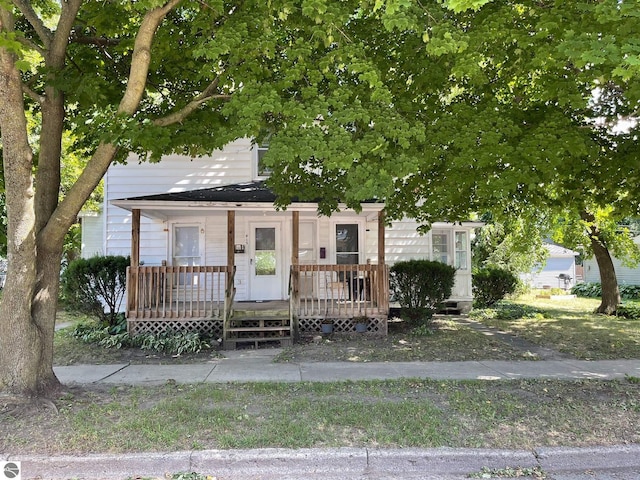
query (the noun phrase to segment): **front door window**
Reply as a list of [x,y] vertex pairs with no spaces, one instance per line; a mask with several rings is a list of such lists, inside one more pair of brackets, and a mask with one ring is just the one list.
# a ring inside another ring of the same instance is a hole
[[173,265],[180,266],[195,266],[200,265],[200,244],[199,239],[200,235],[198,226],[174,226],[174,233],[173,256]]
[[359,264],[359,249],[358,226],[357,224],[336,224],[336,264]]
[[260,227],[255,229],[255,276],[275,276],[277,271],[276,238],[275,228],[269,227]]

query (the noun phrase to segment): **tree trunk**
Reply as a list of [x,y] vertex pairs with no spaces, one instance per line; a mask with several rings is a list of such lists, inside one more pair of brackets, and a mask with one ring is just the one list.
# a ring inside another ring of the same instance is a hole
[[[0,305],[0,390],[21,395],[32,396],[43,395],[60,386],[53,372],[52,363],[43,362],[43,352],[47,351],[46,343],[53,339],[33,320],[32,301],[35,293],[37,252],[36,243],[32,152],[28,142],[27,129],[20,74],[15,65],[15,57],[4,48],[0,48],[0,124],[3,144],[3,162],[6,188],[7,224],[7,253],[8,261],[7,280]],[[6,10],[0,9],[0,31],[13,30],[12,18]]]
[[588,223],[589,233],[592,249],[599,268],[602,294],[602,298],[600,306],[594,312],[608,315],[612,315],[616,312],[621,300],[615,269],[610,253],[601,237],[600,232],[594,222],[594,217],[584,211],[581,215],[582,219]]
[[[59,286],[59,273],[65,235],[83,205],[103,176],[117,151],[117,145],[100,143],[80,177],[59,204],[61,141],[65,115],[63,95],[51,85],[47,85],[41,98],[42,118],[39,159],[35,189],[33,177],[33,156],[28,140],[28,133],[20,74],[15,65],[16,57],[6,48],[0,47],[0,130],[2,134],[8,224],[7,229],[8,268],[6,286],[0,306],[0,391],[29,396],[44,396],[59,388],[60,384],[53,371],[53,343]],[[150,10],[145,16],[135,41],[130,74],[126,90],[118,108],[118,113],[131,115],[136,111],[143,96],[150,60],[151,44],[158,27],[166,15],[181,0],[169,0],[166,4]],[[81,0],[68,0],[61,3],[61,13],[56,32],[49,32],[43,24],[36,21],[34,25],[46,49],[45,62],[49,72],[48,80],[55,80],[55,74],[63,67],[68,40]],[[12,15],[0,6],[0,33],[12,32],[14,28]]]

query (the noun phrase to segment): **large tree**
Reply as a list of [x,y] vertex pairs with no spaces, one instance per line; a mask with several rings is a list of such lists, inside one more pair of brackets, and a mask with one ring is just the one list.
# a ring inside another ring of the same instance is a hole
[[[8,275],[0,309],[0,390],[30,396],[44,395],[60,386],[52,368],[54,326],[59,284],[59,270],[65,234],[112,161],[122,161],[130,151],[154,162],[167,153],[205,154],[245,135],[263,139],[277,130],[298,129],[307,134],[298,147],[307,152],[318,152],[317,132],[310,126],[329,118],[380,125],[397,116],[375,62],[369,59],[362,39],[393,26],[395,10],[382,11],[364,1],[286,0],[198,1],[186,0],[98,1],[86,0],[47,1],[12,0],[0,2],[0,127],[6,192]],[[73,132],[75,150],[88,159],[74,185],[61,192],[62,140],[65,129]],[[399,118],[368,134],[369,149],[400,137],[407,139],[408,123]],[[343,131],[325,131],[348,151],[350,146]],[[27,112],[39,120],[35,129],[27,123]]]
[[[388,219],[407,214],[427,224],[437,220],[462,220],[472,212],[491,211],[496,219],[517,217],[532,218],[537,210],[545,218],[567,217],[580,224],[600,266],[604,295],[599,311],[611,314],[619,303],[617,283],[609,252],[610,243],[598,222],[598,212],[608,208],[610,220],[637,215],[639,202],[635,190],[640,172],[638,153],[638,125],[634,121],[640,108],[640,32],[637,27],[640,10],[638,1],[614,0],[584,0],[572,2],[538,1],[449,0],[447,12],[427,4],[402,3],[403,18],[397,22],[399,30],[379,32],[366,45],[369,56],[385,67],[377,80],[390,87],[390,99],[405,118],[415,119],[424,136],[412,135],[410,128],[398,135],[395,154],[386,158],[375,151],[384,145],[371,144],[369,149],[355,148],[354,158],[332,162],[340,147],[325,139],[326,160],[314,156],[313,168],[283,168],[295,164],[302,164],[309,153],[294,150],[296,131],[279,136],[273,146],[275,171],[284,173],[280,191],[285,197],[287,182],[302,181],[313,194],[321,197],[329,180],[334,196],[361,199],[373,191],[387,200]],[[366,143],[368,131],[381,126],[369,124],[354,122],[351,141]],[[332,119],[324,119],[318,137],[322,127],[331,129]],[[618,127],[626,121],[627,131]]]

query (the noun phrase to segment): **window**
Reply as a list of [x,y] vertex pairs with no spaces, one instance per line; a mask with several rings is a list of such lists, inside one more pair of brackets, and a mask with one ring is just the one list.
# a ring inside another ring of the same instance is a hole
[[449,265],[449,255],[448,234],[444,232],[436,232],[434,231],[432,235],[432,260],[441,262]]
[[455,266],[457,269],[466,270],[468,269],[468,249],[467,232],[455,232]]
[[199,226],[174,226],[173,261],[173,265],[178,266],[196,266],[200,265],[200,240]]
[[316,263],[315,234],[315,222],[299,222],[299,264],[312,264]]
[[275,228],[269,227],[259,227],[255,229],[255,276],[275,276],[277,273],[276,236]]
[[268,150],[268,145],[260,145],[255,148],[255,166],[256,178],[260,179],[269,177],[272,173],[272,169],[264,164],[263,159]]
[[359,249],[358,224],[336,224],[336,264],[359,264]]

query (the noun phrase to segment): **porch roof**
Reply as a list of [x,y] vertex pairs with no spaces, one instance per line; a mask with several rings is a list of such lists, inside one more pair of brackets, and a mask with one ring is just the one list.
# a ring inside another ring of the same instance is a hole
[[[264,181],[255,181],[190,190],[146,195],[113,200],[112,204],[127,210],[138,209],[146,216],[164,219],[172,212],[190,213],[197,214],[202,212],[201,208],[214,209],[244,209],[248,210],[273,208],[277,196],[266,186]],[[316,210],[318,201],[309,200],[299,200],[295,197],[289,207],[298,210]],[[383,209],[385,204],[372,200],[362,201],[364,211],[378,211]]]

